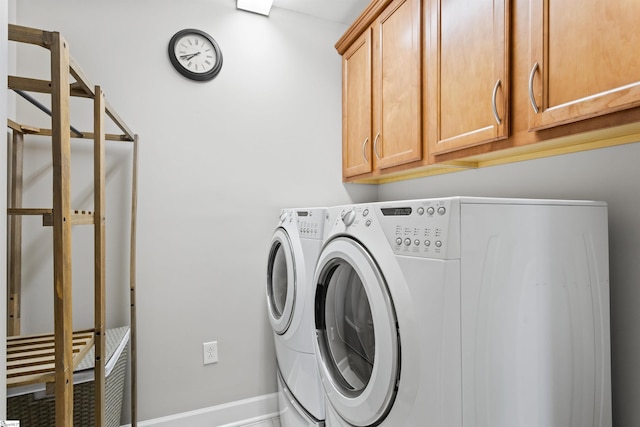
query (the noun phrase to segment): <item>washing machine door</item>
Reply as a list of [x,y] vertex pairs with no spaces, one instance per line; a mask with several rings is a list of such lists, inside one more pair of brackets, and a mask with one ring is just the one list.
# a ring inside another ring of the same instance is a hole
[[296,267],[291,242],[288,233],[282,228],[278,228],[274,233],[272,240],[268,259],[267,272],[267,302],[270,321],[274,332],[278,334],[284,334],[287,330],[292,321],[295,304],[296,294]]
[[328,400],[337,413],[349,424],[355,426],[367,426],[377,424],[386,416],[394,402],[400,373],[399,358],[399,337],[394,307],[383,274],[367,250],[359,243],[347,237],[339,237],[329,242],[322,251],[318,262],[315,276],[316,290],[316,353],[318,357],[321,376]]

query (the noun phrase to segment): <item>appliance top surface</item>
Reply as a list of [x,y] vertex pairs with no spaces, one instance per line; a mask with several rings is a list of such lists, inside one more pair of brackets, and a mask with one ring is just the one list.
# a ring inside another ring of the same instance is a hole
[[433,198],[419,199],[412,199],[388,201],[378,202],[379,204],[398,205],[429,201],[443,200],[458,200],[460,204],[497,204],[520,205],[560,205],[593,206],[607,206],[607,203],[603,201],[583,200],[546,199],[524,198],[508,198],[486,197],[456,196],[450,197]]

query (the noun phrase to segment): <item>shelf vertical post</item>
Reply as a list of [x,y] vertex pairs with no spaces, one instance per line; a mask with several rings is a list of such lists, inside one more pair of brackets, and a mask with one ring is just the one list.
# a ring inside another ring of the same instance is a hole
[[[9,220],[9,246],[7,254],[8,258],[8,278],[7,282],[8,292],[8,313],[7,336],[15,336],[20,334],[21,324],[21,278],[22,256],[22,215],[10,215]],[[23,170],[24,134],[13,129],[9,153],[8,187],[9,203],[9,208],[22,208]]]
[[137,326],[136,303],[136,248],[137,212],[138,174],[138,135],[136,134],[133,141],[132,179],[131,220],[130,243],[130,300],[131,354],[131,427],[137,427]]
[[57,427],[73,427],[73,364],[72,341],[73,328],[72,321],[72,254],[70,170],[70,129],[69,106],[70,89],[69,84],[69,50],[67,41],[57,32],[46,32],[51,54],[51,73],[52,93],[51,97],[52,123],[53,191],[53,239],[54,261],[54,318],[55,340],[55,414]]
[[105,128],[104,124],[105,112],[105,98],[100,86],[96,86],[94,101],[94,229],[94,255],[95,259],[94,266],[94,287],[95,355],[95,426],[100,427],[104,426],[105,418],[105,363],[106,343],[105,339],[106,307],[106,260],[105,219],[106,215],[105,206]]

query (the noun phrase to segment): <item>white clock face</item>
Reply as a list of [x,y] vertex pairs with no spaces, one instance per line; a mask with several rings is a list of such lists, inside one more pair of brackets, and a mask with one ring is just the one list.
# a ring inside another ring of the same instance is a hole
[[206,73],[211,71],[214,67],[217,60],[213,45],[204,37],[198,34],[188,34],[181,37],[175,45],[175,56],[181,65],[187,70],[194,73]]

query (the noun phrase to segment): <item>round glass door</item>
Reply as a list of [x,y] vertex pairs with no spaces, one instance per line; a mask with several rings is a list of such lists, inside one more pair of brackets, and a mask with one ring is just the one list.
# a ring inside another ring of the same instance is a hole
[[359,275],[348,262],[340,259],[335,259],[328,268],[326,280],[325,317],[325,331],[330,331],[334,338],[325,337],[326,349],[336,378],[346,395],[356,395],[362,391],[369,382],[375,359],[375,333],[369,301]]
[[281,229],[277,229],[273,237],[268,259],[267,276],[267,296],[269,316],[273,328],[276,333],[282,334],[286,331],[290,324],[293,316],[293,309],[295,305],[296,288],[295,277],[295,266],[290,241],[287,233]]
[[321,373],[328,398],[337,413],[350,424],[356,426],[367,426],[380,422],[389,411],[395,398],[397,380],[399,376],[399,342],[395,312],[384,277],[366,249],[353,240],[341,237],[329,242],[321,254],[316,275],[317,282],[316,304],[317,351],[321,361]]

